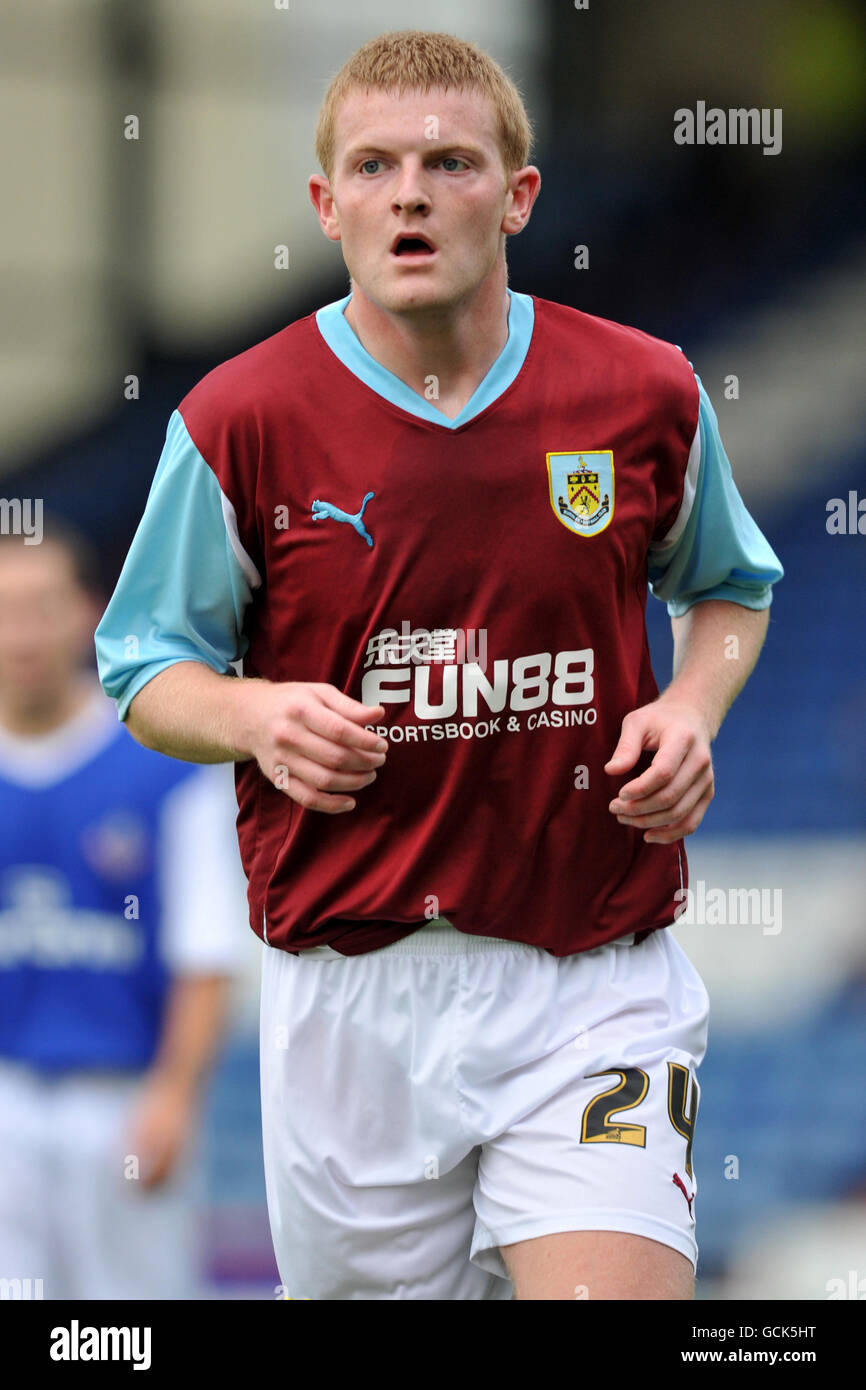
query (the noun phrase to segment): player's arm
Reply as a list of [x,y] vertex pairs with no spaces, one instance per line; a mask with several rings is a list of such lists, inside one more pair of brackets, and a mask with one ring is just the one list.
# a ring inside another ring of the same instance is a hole
[[170,756],[199,763],[256,759],[265,776],[299,804],[330,813],[353,809],[352,792],[370,783],[388,745],[362,726],[383,719],[384,708],[364,706],[328,684],[303,682],[278,683],[235,676],[233,668],[245,653],[244,615],[262,581],[238,534],[233,507],[191,439],[178,410],[170,420],[166,441],[144,512],[114,592],[96,630],[95,641],[100,680],[139,743]]
[[674,638],[674,669],[672,682],[654,702],[625,716],[619,743],[605,770],[613,776],[628,772],[644,749],[656,751],[650,769],[623,785],[609,807],[620,822],[644,830],[646,841],[669,843],[696,830],[715,792],[710,747],[726,714],[753,669],[766,636],[773,585],[783,574],[782,566],[740,499],[719,434],[715,412],[698,378],[700,400],[699,421],[685,482],[683,505],[671,531],[650,549],[649,574],[653,594],[667,600]]
[[160,671],[131,699],[125,721],[133,737],[144,746],[185,761],[207,763],[247,760],[252,757],[251,734],[245,714],[250,701],[249,686],[258,683],[250,679],[220,675],[198,660],[176,662]]
[[[714,795],[714,778],[710,746],[726,714],[757,661],[768,628],[769,610],[753,611],[735,603],[713,600],[696,604],[684,617],[672,619],[675,636],[674,678],[657,700],[626,717],[614,757],[605,768],[610,774],[624,772],[633,766],[642,749],[657,750],[650,768],[622,786],[610,809],[620,822],[644,830],[647,842],[670,843],[696,830]],[[728,659],[735,650],[736,660]]]
[[357,804],[349,794],[375,781],[375,770],[383,764],[387,744],[363,725],[382,720],[385,708],[365,706],[327,683],[271,681],[222,676],[195,662],[178,662],[155,675],[132,700],[128,720],[136,740],[169,756],[196,762],[243,761],[254,757],[267,778],[303,806],[333,813],[350,810]]
[[671,618],[674,641],[673,680],[658,699],[668,706],[676,702],[700,711],[711,739],[715,738],[728,711],[756,665],[769,625],[769,608],[754,610],[733,602],[716,599],[696,603],[681,616]]

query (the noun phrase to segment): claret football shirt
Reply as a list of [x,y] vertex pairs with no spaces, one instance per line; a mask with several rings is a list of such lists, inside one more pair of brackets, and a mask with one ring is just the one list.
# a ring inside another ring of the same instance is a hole
[[510,291],[507,345],[458,417],[450,421],[436,406],[434,379],[423,397],[370,357],[344,317],[349,296],[297,321],[206,375],[174,411],[143,516],[95,639],[100,677],[122,720],[141,686],[175,661],[199,660],[231,678],[239,660],[247,677],[328,683],[385,713],[378,731],[390,745],[386,761],[351,812],[334,816],[302,808],[265,777],[254,759],[235,764],[239,845],[247,877],[251,927],[272,946],[292,951],[325,944],[351,956],[391,943],[438,914],[463,932],[523,941],[563,956],[670,925],[688,876],[683,843],[649,844],[607,810],[613,795],[652,760],[648,752],[625,777],[604,774],[627,713],[657,697],[644,621],[648,585],[676,617],[701,600],[719,598],[761,610],[783,568],[738,496],[707,394],[680,348],[644,333],[545,299]]

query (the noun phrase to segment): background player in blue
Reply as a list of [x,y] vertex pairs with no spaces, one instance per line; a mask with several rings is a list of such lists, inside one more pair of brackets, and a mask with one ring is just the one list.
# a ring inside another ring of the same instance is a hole
[[172,1299],[202,1296],[198,1231],[202,1173],[195,1138],[203,1085],[222,1030],[231,979],[243,956],[243,884],[233,827],[234,797],[221,769],[196,769],[141,748],[122,728],[87,662],[99,609],[88,546],[71,528],[47,520],[40,545],[5,536],[0,542],[0,1277],[11,1296],[113,1299]]
[[[697,828],[714,792],[710,742],[760,652],[778,560],[739,500],[707,397],[675,347],[508,289],[504,241],[524,227],[541,184],[519,95],[487,55],[446,35],[408,33],[374,39],[346,65],[327,94],[316,147],[324,170],[309,185],[325,234],[342,244],[352,295],[215,370],[174,413],[148,505],[96,639],[102,680],[138,738],[177,756],[239,763],[240,827],[250,866],[254,928],[263,936],[262,1101],[269,1212],[281,1276],[295,1298],[504,1298],[525,1298],[690,1298],[696,1255],[689,1134],[697,1103],[694,1075],[706,1045],[707,991],[665,926],[642,938],[639,893],[597,948],[580,913],[523,914],[495,936],[472,905],[513,866],[480,847],[479,821],[491,819],[483,773],[461,779],[474,726],[436,760],[396,759],[396,733],[421,750],[424,713],[386,724],[384,705],[357,698],[364,655],[405,615],[399,604],[423,571],[422,620],[454,610],[458,626],[483,584],[494,656],[502,667],[559,656],[589,631],[619,735],[594,755],[590,793],[634,772],[567,844],[571,873],[594,871],[586,837],[601,845],[627,825],[636,856],[644,843],[671,848],[653,862],[675,864],[677,842]],[[501,823],[521,812],[534,846],[581,814],[563,794],[571,744],[548,742],[549,778],[516,716],[513,739],[487,746]],[[545,448],[605,450],[615,429],[618,476],[602,543],[570,534],[560,569],[543,553],[565,545],[565,522],[548,516],[544,432],[575,435],[578,422],[594,441],[551,438]],[[662,696],[623,710],[621,694],[646,659],[641,583],[609,584],[583,612],[565,611],[620,544],[638,581],[647,575],[676,623],[675,679]],[[454,930],[447,912],[425,926],[411,921],[411,894],[388,911],[387,885],[432,856],[447,830],[414,820],[441,807],[466,830],[429,887],[448,896],[456,858],[468,864],[475,883],[451,908],[472,930]],[[310,866],[318,877],[320,917],[341,892],[340,944],[306,948],[296,921]],[[271,486],[291,496],[292,528],[276,540],[267,519]],[[617,1062],[635,1124],[606,1125]],[[355,949],[361,930],[402,927],[400,939]],[[524,849],[521,891],[548,891]],[[272,808],[273,854],[256,833],[260,806]],[[521,505],[505,518],[499,489],[506,476]],[[622,423],[629,410],[630,440],[648,431],[647,446],[630,457]],[[306,851],[287,868],[280,857],[296,833]],[[461,505],[484,469],[483,506]],[[225,679],[240,654],[253,678]],[[560,927],[574,942],[551,953],[549,941]],[[507,582],[523,564],[522,603]],[[134,659],[123,648],[128,633],[141,634]],[[655,753],[651,768],[633,775],[642,752]],[[268,782],[295,804],[276,806]],[[636,486],[650,467],[652,496]],[[425,469],[404,481],[423,450]]]

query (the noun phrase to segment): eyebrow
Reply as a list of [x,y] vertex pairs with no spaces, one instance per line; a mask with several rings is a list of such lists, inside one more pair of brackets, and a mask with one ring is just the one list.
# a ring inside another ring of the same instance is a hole
[[[480,158],[486,158],[485,151],[479,146],[470,140],[462,141],[452,141],[447,144],[442,144],[433,140],[425,142],[430,152],[441,158],[447,157],[454,153],[470,153]],[[396,151],[372,144],[360,143],[349,148],[343,156],[345,162],[355,159],[362,154],[371,157],[375,156],[394,157]]]

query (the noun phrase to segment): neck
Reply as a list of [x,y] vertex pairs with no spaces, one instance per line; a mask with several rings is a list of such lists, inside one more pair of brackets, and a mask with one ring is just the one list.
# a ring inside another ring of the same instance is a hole
[[48,690],[35,695],[25,704],[9,698],[7,693],[0,693],[0,726],[9,734],[34,737],[52,732],[62,727],[79,713],[91,697],[92,685],[85,677],[80,676],[69,680],[55,689]]
[[[385,310],[352,281],[352,296],[344,315],[364,348],[379,363],[452,419],[459,414],[502,351],[508,339],[508,298],[506,268],[502,259],[473,295],[462,298],[459,302],[413,312],[395,313]],[[435,394],[431,395],[431,377],[435,377]]]

